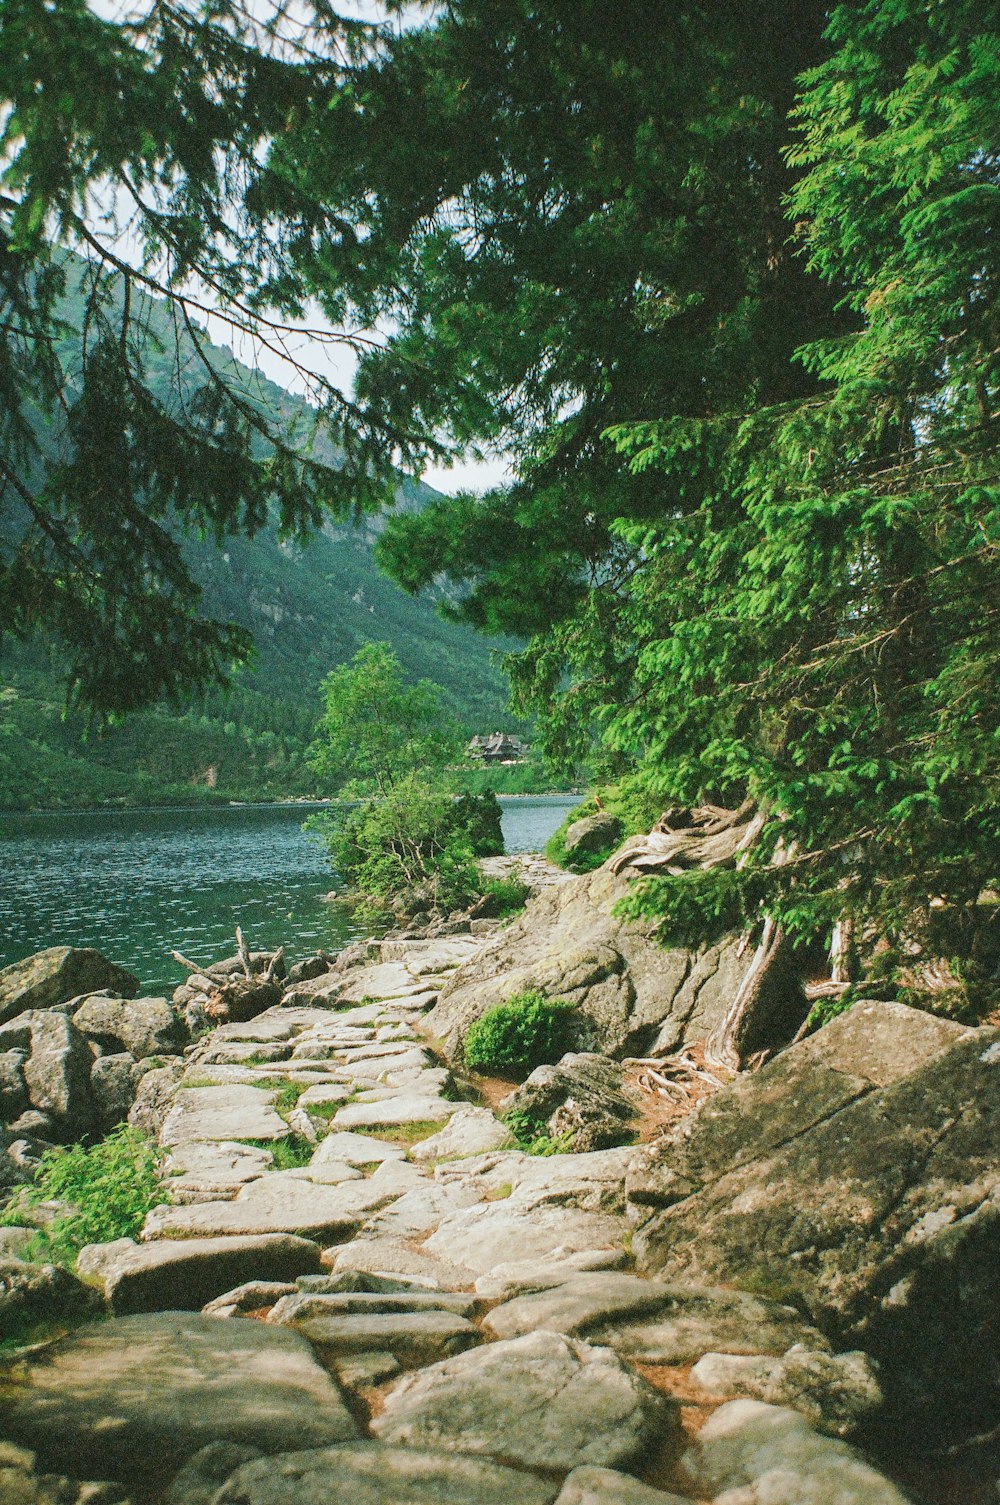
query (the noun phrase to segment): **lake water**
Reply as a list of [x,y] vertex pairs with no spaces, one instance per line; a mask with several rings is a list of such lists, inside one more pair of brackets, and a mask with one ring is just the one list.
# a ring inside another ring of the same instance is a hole
[[[324,846],[300,829],[310,809],[299,804],[144,811],[117,811],[0,816],[0,967],[51,945],[93,946],[138,974],[146,992],[171,991],[185,974],[168,956],[172,949],[201,964],[235,950],[234,929],[239,923],[253,949],[269,949],[283,943],[292,959],[319,948],[337,950],[360,932],[341,907],[324,902],[323,895],[336,885]],[[580,797],[557,795],[501,799],[504,835],[508,853],[539,850]]]

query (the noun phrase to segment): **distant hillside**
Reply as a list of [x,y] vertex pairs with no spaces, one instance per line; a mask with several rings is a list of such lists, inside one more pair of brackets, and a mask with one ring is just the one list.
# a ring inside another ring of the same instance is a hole
[[[411,598],[379,572],[372,555],[379,521],[369,518],[356,527],[331,524],[304,546],[280,541],[273,527],[253,539],[231,538],[220,552],[209,544],[187,543],[186,554],[203,591],[204,614],[246,625],[254,635],[257,649],[255,664],[239,673],[230,692],[211,692],[181,714],[164,707],[137,715],[121,726],[89,738],[79,717],[65,716],[58,661],[43,644],[5,645],[0,671],[0,808],[21,809],[115,803],[166,803],[199,798],[268,799],[323,793],[305,765],[305,753],[320,711],[319,684],[326,673],[368,641],[389,641],[412,678],[428,677],[442,686],[449,711],[473,733],[505,724],[506,683],[494,658],[503,647],[437,615],[432,600]],[[312,428],[312,410],[300,399],[236,362],[227,349],[213,348],[213,360],[239,375],[255,400],[279,413],[305,436]],[[398,505],[411,508],[436,495],[429,488],[403,482]],[[176,353],[158,357],[154,348],[147,363],[155,381],[160,360],[164,384],[175,370]]]

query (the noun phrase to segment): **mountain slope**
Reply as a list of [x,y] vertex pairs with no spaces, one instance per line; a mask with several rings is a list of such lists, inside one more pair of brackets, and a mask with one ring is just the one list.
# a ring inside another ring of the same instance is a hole
[[[379,572],[372,553],[380,522],[368,517],[355,526],[332,523],[305,544],[282,541],[274,527],[266,527],[253,539],[233,537],[220,549],[189,539],[184,551],[202,591],[204,615],[237,622],[252,631],[257,649],[253,664],[238,672],[229,692],[211,691],[181,713],[165,707],[134,715],[125,724],[88,737],[82,718],[65,713],[59,658],[43,643],[5,645],[0,667],[0,810],[106,803],[160,803],[199,798],[278,798],[322,793],[304,759],[320,709],[319,686],[324,675],[368,641],[390,642],[410,678],[430,677],[442,687],[446,709],[473,733],[501,723],[507,688],[495,658],[508,644],[493,642],[439,616],[432,599],[410,597]],[[281,417],[306,443],[315,414],[305,402],[240,364],[225,347],[212,347],[212,362],[236,377],[256,401]],[[156,357],[157,309],[152,308],[148,374],[167,391],[176,369],[176,355]],[[436,494],[428,488],[406,481],[399,487],[398,506],[417,509]]]

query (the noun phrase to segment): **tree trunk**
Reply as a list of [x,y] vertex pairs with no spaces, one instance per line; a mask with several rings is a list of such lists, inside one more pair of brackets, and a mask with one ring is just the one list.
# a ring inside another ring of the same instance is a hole
[[737,1072],[745,1063],[747,1041],[764,1038],[764,1032],[761,1028],[761,1016],[771,1003],[770,986],[775,966],[781,962],[787,945],[785,933],[770,917],[765,919],[761,938],[749,967],[724,1018],[705,1040],[704,1059],[707,1067]]

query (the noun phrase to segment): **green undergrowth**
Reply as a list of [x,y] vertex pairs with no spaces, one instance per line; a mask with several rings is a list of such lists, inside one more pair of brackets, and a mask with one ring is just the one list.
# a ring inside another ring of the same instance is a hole
[[504,1115],[502,1121],[515,1138],[517,1148],[523,1152],[536,1157],[545,1157],[572,1152],[574,1136],[571,1131],[557,1136],[549,1134],[546,1123],[522,1110],[515,1109]]
[[[627,837],[649,831],[662,812],[662,801],[645,790],[637,781],[625,779],[618,784],[606,786],[588,796],[582,803],[570,810],[544,848],[545,856],[556,865],[566,870],[580,874],[597,870]],[[621,836],[596,852],[567,854],[564,841],[570,826],[577,821],[598,814],[615,816],[621,828]]]
[[547,999],[538,989],[529,989],[513,995],[503,1003],[485,1011],[470,1027],[464,1040],[463,1053],[465,1066],[476,1071],[521,1079],[539,1066],[557,1061],[575,1044],[576,1027],[572,1006],[564,1001]]
[[358,1130],[367,1136],[384,1142],[395,1143],[404,1148],[420,1142],[441,1130],[445,1125],[438,1121],[417,1121],[404,1125],[366,1126]]
[[243,1139],[238,1142],[254,1148],[265,1150],[273,1155],[274,1169],[280,1171],[300,1168],[309,1164],[316,1147],[302,1134],[295,1132],[290,1133],[275,1140],[257,1139]]
[[160,1175],[161,1153],[134,1128],[121,1124],[93,1147],[82,1144],[45,1151],[35,1183],[19,1192],[0,1216],[1,1226],[18,1226],[33,1219],[33,1214],[43,1203],[64,1203],[68,1209],[33,1237],[24,1257],[44,1260],[72,1267],[83,1246],[137,1236],[150,1210],[166,1201]]
[[483,896],[494,900],[495,918],[504,919],[511,918],[522,911],[531,893],[531,887],[515,877],[482,878],[479,885]]

